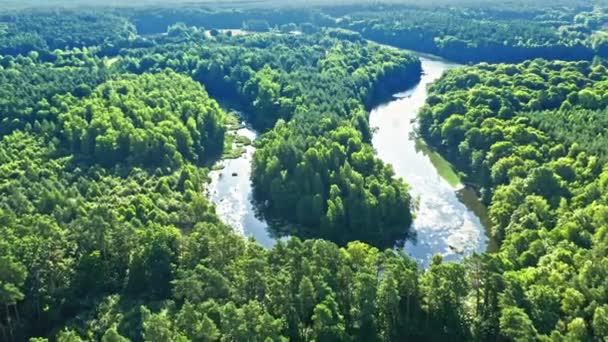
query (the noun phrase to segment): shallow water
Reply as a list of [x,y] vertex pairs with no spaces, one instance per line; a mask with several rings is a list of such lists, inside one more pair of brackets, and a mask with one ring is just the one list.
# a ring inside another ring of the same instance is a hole
[[[373,145],[381,159],[392,165],[397,176],[402,178],[410,185],[412,196],[418,200],[415,220],[412,227],[415,237],[405,243],[405,249],[408,254],[419,262],[425,268],[434,254],[441,253],[446,261],[456,261],[473,252],[484,252],[489,244],[482,221],[487,223],[487,215],[484,207],[478,200],[473,191],[462,186],[458,176],[441,156],[426,146],[424,142],[414,137],[415,127],[414,121],[420,107],[425,103],[427,95],[426,87],[455,65],[444,61],[423,56],[421,60],[424,73],[419,84],[407,91],[396,95],[392,100],[373,109],[370,116],[370,125],[374,128]],[[254,146],[247,146],[246,151],[239,159],[221,161],[225,169],[210,172],[211,182],[208,187],[209,198],[215,203],[218,215],[228,224],[232,226],[245,236],[254,238],[265,247],[271,247],[276,240],[267,229],[267,224],[256,216],[254,206],[251,201],[252,187],[250,179],[252,157],[255,150]],[[236,133],[248,137],[253,141],[258,135],[252,128],[242,128]]]
[[[247,237],[252,237],[265,247],[272,247],[276,241],[270,234],[267,229],[267,224],[262,220],[256,217],[254,206],[252,203],[252,185],[250,180],[253,155],[255,150],[254,146],[245,146],[246,151],[239,158],[219,161],[225,168],[210,172],[211,181],[207,188],[209,197],[216,206],[216,211],[219,217],[226,223],[234,228],[241,234]],[[249,127],[245,127],[238,130],[236,133],[246,137],[253,141],[259,136],[256,131]]]
[[393,166],[396,176],[404,179],[410,186],[412,196],[418,201],[415,219],[411,228],[415,236],[406,242],[404,248],[408,255],[415,259],[425,268],[434,254],[442,254],[445,261],[456,261],[474,252],[485,252],[488,245],[488,239],[482,220],[486,222],[487,216],[485,210],[472,191],[461,184],[458,176],[449,163],[438,154],[430,149],[423,141],[415,137],[416,119],[418,111],[425,103],[427,95],[427,85],[440,77],[443,73],[457,65],[437,59],[421,57],[423,73],[420,83],[409,90],[394,96],[393,100],[372,110],[370,117],[370,126],[375,130],[372,143],[380,159]]

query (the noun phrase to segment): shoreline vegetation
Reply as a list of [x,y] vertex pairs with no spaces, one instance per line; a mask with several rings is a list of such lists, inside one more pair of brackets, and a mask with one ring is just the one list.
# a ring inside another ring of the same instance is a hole
[[[0,341],[120,341],[315,340],[319,341],[476,340],[602,340],[608,336],[607,251],[608,201],[604,120],[608,99],[608,40],[606,7],[584,1],[522,1],[518,4],[465,0],[447,8],[442,2],[421,6],[348,4],[315,8],[258,7],[235,3],[216,9],[200,6],[75,9],[18,11],[0,10],[0,224]],[[461,263],[444,262],[438,254],[425,271],[403,253],[389,249],[412,221],[410,190],[373,151],[367,110],[379,99],[416,80],[421,71],[419,59],[410,53],[366,42],[368,38],[438,54],[470,65],[453,69],[429,87],[429,96],[419,116],[420,134],[430,146],[473,180],[489,210],[497,252],[470,255]],[[229,156],[236,156],[248,141],[226,134],[226,113],[215,99],[236,100],[261,136],[255,143],[252,178],[257,196],[269,218],[287,222],[301,234],[267,249],[241,237],[220,220],[203,190],[210,165],[235,145]],[[222,28],[236,28],[256,34],[227,34]]]
[[245,147],[251,145],[252,141],[246,137],[238,134],[238,130],[245,126],[241,123],[242,117],[233,111],[228,111],[226,126],[226,138],[223,155],[216,163],[221,163],[222,160],[232,159],[236,159],[242,156],[246,151]]

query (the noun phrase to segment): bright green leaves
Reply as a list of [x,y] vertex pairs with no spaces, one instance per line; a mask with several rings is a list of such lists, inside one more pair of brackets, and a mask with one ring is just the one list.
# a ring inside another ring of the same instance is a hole
[[425,274],[420,278],[420,289],[422,296],[422,307],[425,313],[426,327],[432,336],[451,336],[452,338],[465,339],[470,332],[467,329],[466,321],[467,315],[464,304],[465,296],[467,295],[468,285],[465,277],[466,275],[463,265],[451,263],[443,263],[440,254],[433,257],[431,266]]
[[[352,240],[360,240],[383,246],[391,245],[395,239],[401,238],[411,221],[410,210],[410,198],[407,187],[400,180],[393,180],[393,172],[375,158],[372,148],[362,142],[361,134],[353,128],[345,126],[329,132],[328,136],[306,145],[302,146],[301,141],[293,139],[287,130],[277,130],[262,138],[261,149],[256,153],[253,179],[257,189],[267,201],[270,213],[287,220],[294,220],[299,224],[317,229],[313,236],[326,238],[339,243],[345,243]],[[296,163],[297,158],[304,160]]]
[[[598,330],[602,330],[602,320],[591,312],[604,310],[596,305],[606,302],[605,296],[597,296],[599,274],[605,274],[599,254],[605,249],[604,228],[607,221],[604,215],[606,198],[602,193],[605,181],[602,170],[605,159],[605,101],[600,94],[605,93],[607,74],[602,66],[592,66],[587,62],[552,62],[537,60],[515,65],[482,65],[452,70],[432,86],[428,104],[421,112],[421,132],[430,142],[441,150],[468,174],[470,179],[482,188],[493,224],[493,236],[503,243],[497,257],[512,269],[505,278],[506,285],[500,296],[500,305],[490,324],[476,323],[480,327],[499,331],[505,338],[524,341],[551,336],[555,339],[578,340],[590,339],[591,327],[597,318]],[[471,73],[477,75],[477,82],[465,82]],[[433,266],[422,278],[428,280],[433,272]]]
[[330,296],[328,296],[320,303],[315,306],[312,318],[313,324],[313,335],[316,341],[342,341],[345,337],[345,327],[342,315],[339,313],[336,301]]
[[171,281],[174,277],[181,237],[179,230],[171,227],[163,227],[152,225],[141,232],[141,246],[133,252],[129,266],[129,275],[127,283],[127,290],[133,294],[147,294],[154,298],[164,298],[169,294]]
[[223,114],[216,103],[208,97],[202,87],[186,77],[169,72],[161,74],[128,77],[103,84],[90,96],[82,100],[66,99],[72,102],[68,111],[60,116],[63,134],[75,154],[86,157],[107,167],[126,162],[134,165],[153,166],[180,167],[184,161],[202,162],[219,155],[223,147],[224,132],[223,121]]
[[16,305],[16,303],[23,299],[24,295],[22,289],[26,279],[27,273],[25,266],[17,261],[13,257],[5,256],[0,256],[0,302],[7,307],[12,305]]
[[595,336],[606,338],[608,335],[608,309],[605,305],[597,308],[594,313],[593,317],[592,326]]
[[[413,82],[419,62],[408,54],[363,43],[335,42],[317,65],[324,80],[319,80],[313,75],[303,78],[309,71],[292,76],[298,90],[307,100],[306,107],[298,107],[290,124],[279,120],[274,129],[260,138],[254,160],[253,181],[259,202],[264,203],[265,213],[271,218],[296,224],[298,235],[306,237],[322,237],[343,244],[353,240],[360,240],[383,246],[392,246],[396,239],[402,239],[411,221],[410,200],[407,187],[399,180],[394,180],[392,171],[376,159],[370,141],[371,133],[362,104],[376,97],[376,86],[390,88],[390,81],[394,78]],[[264,100],[265,94],[274,97],[274,104],[280,103],[278,92],[283,92],[288,88],[277,84],[286,81],[285,77],[266,65],[244,86],[244,93],[250,101],[257,95],[254,106],[269,102]],[[352,94],[350,72],[359,77],[355,81],[363,91],[360,95]],[[276,108],[267,112],[277,113]]]
[[515,307],[509,307],[503,311],[500,320],[500,327],[502,335],[507,338],[517,341],[529,341],[534,339],[538,335],[530,319],[522,309]]

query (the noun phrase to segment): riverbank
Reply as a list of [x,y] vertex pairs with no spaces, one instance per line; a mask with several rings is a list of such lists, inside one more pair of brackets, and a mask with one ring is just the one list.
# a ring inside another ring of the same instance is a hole
[[446,261],[458,261],[469,254],[485,252],[491,244],[488,237],[489,220],[484,206],[469,188],[465,187],[456,168],[430,147],[416,135],[418,110],[426,103],[427,86],[442,76],[444,72],[459,65],[436,58],[421,57],[423,72],[421,81],[411,89],[395,95],[391,101],[374,109],[370,114],[370,125],[374,131],[372,142],[379,158],[393,166],[396,176],[404,179],[410,186],[411,195],[418,198],[416,215],[411,229],[415,235],[405,243],[404,251],[423,267],[427,267],[435,254],[441,254]]
[[255,147],[253,143],[258,138],[258,132],[246,124],[244,117],[240,112],[228,109],[229,115],[227,127],[226,151],[220,160],[213,165],[209,174],[210,181],[206,188],[207,195],[216,207],[216,212],[223,222],[231,226],[242,235],[253,238],[265,247],[271,248],[277,240],[269,234],[266,223],[256,215],[256,211],[252,201],[251,167]]
[[[466,186],[457,169],[416,135],[416,122],[418,110],[426,103],[426,87],[437,79],[446,71],[460,65],[440,59],[421,56],[423,73],[418,83],[403,92],[393,95],[387,102],[375,106],[370,113],[370,124],[374,132],[372,144],[381,160],[392,165],[397,177],[403,178],[410,186],[410,190],[417,203],[416,216],[411,229],[414,233],[403,245],[404,250],[423,267],[427,267],[434,254],[441,254],[446,261],[457,261],[470,254],[496,250],[495,244],[488,238],[487,230],[492,226],[487,211],[472,189]],[[255,149],[253,142],[257,137],[257,132],[245,124],[245,115],[232,115],[227,123],[228,127],[226,153],[210,174],[209,195],[223,221],[235,227],[242,235],[254,238],[265,247],[271,247],[276,241],[269,231],[267,223],[260,219],[252,202],[251,163]],[[404,226],[404,237],[408,228]]]

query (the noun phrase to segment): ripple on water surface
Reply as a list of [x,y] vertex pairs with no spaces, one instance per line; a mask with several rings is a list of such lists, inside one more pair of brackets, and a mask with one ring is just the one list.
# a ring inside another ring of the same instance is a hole
[[[270,247],[274,245],[275,239],[271,237],[267,229],[267,224],[256,216],[252,199],[252,188],[250,179],[251,175],[251,164],[255,148],[252,146],[245,146],[245,152],[239,158],[220,161],[223,169],[210,172],[211,183],[207,186],[209,196],[211,200],[216,206],[216,211],[219,217],[227,224],[231,226],[241,234],[248,237],[253,237],[261,244],[266,247]],[[257,138],[257,134],[253,129],[246,127],[238,130],[237,134],[249,138],[252,142]]]
[[[415,137],[415,119],[420,108],[424,105],[427,95],[426,86],[440,77],[443,72],[455,66],[447,62],[421,57],[424,72],[420,84],[407,91],[396,95],[393,100],[372,110],[370,117],[370,125],[375,128],[373,143],[379,158],[392,165],[397,176],[402,178],[409,184],[413,197],[417,199],[418,206],[412,228],[415,235],[413,239],[407,241],[404,247],[407,253],[424,267],[428,266],[433,255],[441,253],[446,261],[456,261],[474,252],[482,252],[486,250],[488,242],[483,223],[487,221],[485,210],[470,190],[462,187],[457,176],[449,164]],[[224,169],[210,173],[211,181],[208,187],[209,196],[216,205],[218,215],[228,224],[232,226],[245,236],[254,238],[264,246],[268,247],[273,246],[276,240],[268,231],[266,222],[256,217],[254,206],[251,201],[252,189],[250,178],[252,157],[255,150],[254,146],[247,146],[244,154],[236,159],[222,161]],[[249,128],[242,128],[236,133],[247,137],[253,141],[257,136],[256,132]]]
[[475,212],[461,201],[462,194],[470,190],[463,188],[449,163],[428,148],[424,143],[415,136],[415,121],[419,109],[424,105],[427,95],[427,85],[437,79],[446,71],[456,65],[439,60],[421,58],[424,73],[419,84],[407,91],[396,95],[393,100],[372,110],[370,117],[370,124],[374,129],[373,145],[382,160],[392,165],[397,177],[401,177],[409,184],[412,195],[418,202],[416,214],[411,230],[415,236],[406,242],[404,247],[406,252],[424,267],[428,265],[434,254],[442,254],[445,261],[456,261],[474,252],[483,252],[487,249],[488,240],[482,221]]

